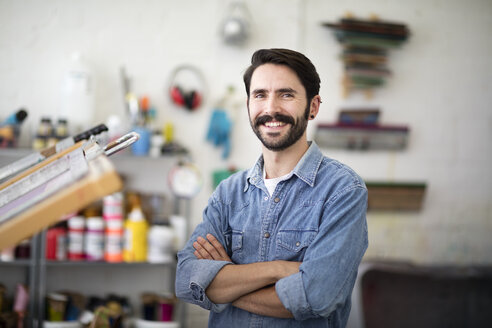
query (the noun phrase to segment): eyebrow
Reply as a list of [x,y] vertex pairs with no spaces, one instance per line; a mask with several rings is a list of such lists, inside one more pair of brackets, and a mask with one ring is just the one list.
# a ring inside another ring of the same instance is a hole
[[[289,87],[285,88],[282,88],[275,90],[275,93],[279,94],[286,93],[292,93],[297,94],[297,91],[291,88],[287,88]],[[265,89],[256,89],[251,92],[252,95],[263,93],[267,93],[268,91]]]
[[283,88],[276,90],[276,93],[292,93],[296,94],[297,92],[297,91],[291,88]]

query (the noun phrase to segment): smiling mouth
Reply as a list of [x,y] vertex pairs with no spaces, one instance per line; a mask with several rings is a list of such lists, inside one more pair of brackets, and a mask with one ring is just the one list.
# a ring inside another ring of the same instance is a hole
[[269,128],[271,128],[282,127],[286,125],[287,123],[275,121],[269,121],[271,122],[267,122],[263,125]]
[[280,129],[289,124],[293,126],[295,125],[295,122],[293,118],[289,116],[277,113],[276,115],[268,115],[268,114],[258,117],[255,123],[255,127],[257,130],[260,126],[264,126],[265,128],[272,129]]

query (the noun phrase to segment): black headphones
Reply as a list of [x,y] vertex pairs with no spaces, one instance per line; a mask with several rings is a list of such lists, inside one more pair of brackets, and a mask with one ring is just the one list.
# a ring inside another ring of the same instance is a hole
[[204,89],[205,81],[200,71],[196,68],[190,65],[181,65],[174,69],[171,75],[169,93],[172,101],[175,104],[185,108],[191,111],[196,109],[200,107],[202,103],[203,97],[202,92],[197,90],[185,90],[179,85],[175,83],[177,77],[181,72],[186,71],[192,72],[197,78],[196,78]]

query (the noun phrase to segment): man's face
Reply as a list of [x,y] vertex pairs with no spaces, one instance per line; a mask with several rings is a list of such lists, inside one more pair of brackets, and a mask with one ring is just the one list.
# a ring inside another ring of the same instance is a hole
[[251,79],[248,108],[250,123],[256,135],[267,149],[274,151],[280,151],[285,149],[296,143],[301,137],[305,136],[309,111],[309,105],[307,101],[305,89],[294,71],[283,65],[265,64],[258,67],[254,72]]

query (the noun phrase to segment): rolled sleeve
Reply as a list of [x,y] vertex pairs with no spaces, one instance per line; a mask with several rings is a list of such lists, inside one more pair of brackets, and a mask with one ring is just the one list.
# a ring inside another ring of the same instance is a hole
[[206,309],[216,312],[220,312],[230,304],[217,304],[212,302],[207,296],[205,291],[220,270],[226,265],[232,263],[224,261],[204,260],[195,260],[193,264],[193,269],[190,276],[189,290],[194,303]]
[[202,259],[197,259],[194,252],[193,242],[197,240],[198,236],[204,237],[209,233],[215,236],[220,243],[225,247],[227,246],[223,231],[218,218],[222,217],[219,210],[213,206],[213,201],[211,200],[208,207],[204,211],[204,221],[198,225],[192,235],[183,249],[178,252],[178,263],[176,273],[175,288],[177,297],[184,301],[197,305],[205,309],[216,312],[220,312],[226,308],[229,304],[215,304],[206,296],[206,290],[217,274],[225,265],[232,264],[231,262]]
[[283,305],[291,312],[296,320],[304,320],[315,316],[308,302],[306,297],[302,279],[302,275],[300,272],[281,279],[275,285],[276,292]]

